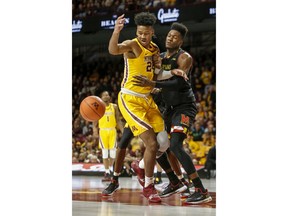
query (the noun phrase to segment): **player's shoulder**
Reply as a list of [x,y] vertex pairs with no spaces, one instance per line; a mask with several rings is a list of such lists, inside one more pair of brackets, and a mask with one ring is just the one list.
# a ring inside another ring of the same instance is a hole
[[159,48],[157,44],[152,41],[151,40],[149,48],[150,50],[159,52]]
[[188,52],[184,50],[181,50],[181,52],[179,56],[180,58],[185,59],[189,59],[193,60],[193,59],[192,55]]

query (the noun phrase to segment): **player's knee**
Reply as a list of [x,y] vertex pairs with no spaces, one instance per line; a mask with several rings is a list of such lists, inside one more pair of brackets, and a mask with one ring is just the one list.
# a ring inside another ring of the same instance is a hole
[[107,159],[108,157],[108,149],[102,149],[102,157],[103,159]]
[[158,151],[163,152],[164,152],[169,148],[170,144],[170,143],[167,132],[165,131],[161,131],[163,132],[159,132],[157,135],[157,141],[159,145],[159,147]]
[[110,158],[113,158],[113,160],[116,156],[116,149],[111,149],[109,150],[110,154]]

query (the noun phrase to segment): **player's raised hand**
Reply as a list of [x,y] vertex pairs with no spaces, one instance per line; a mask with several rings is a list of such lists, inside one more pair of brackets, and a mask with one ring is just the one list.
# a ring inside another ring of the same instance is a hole
[[125,23],[125,19],[124,15],[126,14],[123,14],[117,18],[115,22],[114,31],[115,33],[119,33],[123,28]]

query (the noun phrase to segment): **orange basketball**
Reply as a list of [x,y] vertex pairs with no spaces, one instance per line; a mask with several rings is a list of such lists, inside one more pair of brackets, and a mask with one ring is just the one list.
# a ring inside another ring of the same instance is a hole
[[87,96],[87,97],[83,99],[80,105],[80,113],[83,118],[88,121],[91,122],[99,120],[103,116],[105,112],[106,106],[102,99],[96,96]]

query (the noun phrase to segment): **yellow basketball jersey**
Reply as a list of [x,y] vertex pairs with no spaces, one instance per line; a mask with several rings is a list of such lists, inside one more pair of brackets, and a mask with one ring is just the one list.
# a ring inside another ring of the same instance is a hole
[[109,103],[108,107],[107,105],[106,108],[105,113],[101,119],[99,121],[99,126],[100,130],[102,127],[102,129],[107,128],[115,128],[117,124],[116,125],[116,120],[115,111],[114,107],[112,103]]
[[158,49],[157,45],[151,41],[148,49],[142,46],[137,39],[137,38],[132,39],[137,42],[139,46],[142,50],[141,54],[136,58],[124,58],[124,77],[121,84],[121,87],[132,91],[137,93],[146,94],[150,93],[152,89],[151,87],[142,87],[136,86],[133,84],[133,80],[136,80],[132,77],[135,75],[141,75],[145,76],[149,79],[151,80],[153,79],[154,71],[152,60],[152,56],[156,53],[157,53]]

